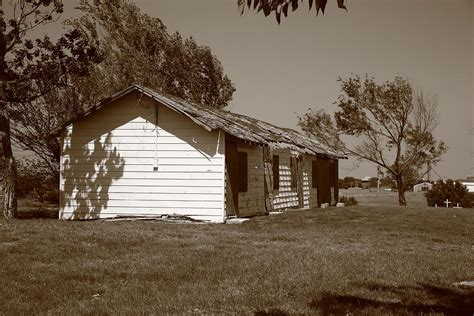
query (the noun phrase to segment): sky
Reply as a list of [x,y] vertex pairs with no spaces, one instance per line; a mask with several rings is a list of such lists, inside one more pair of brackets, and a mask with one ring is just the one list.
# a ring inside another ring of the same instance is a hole
[[[348,12],[338,9],[335,0],[328,1],[326,14],[315,17],[315,11],[308,12],[306,3],[301,4],[299,9],[291,14],[278,25],[273,16],[266,17],[251,11],[241,16],[235,0],[134,0],[144,13],[162,19],[170,32],[178,31],[184,36],[193,36],[199,44],[209,46],[221,62],[227,75],[231,78],[236,88],[229,110],[261,119],[280,126],[297,129],[297,115],[303,115],[309,108],[324,109],[332,114],[337,108],[334,104],[340,92],[338,77],[346,78],[352,74],[357,74],[373,76],[380,82],[390,80],[399,75],[410,80],[416,88],[438,97],[439,124],[435,135],[447,143],[449,150],[438,165],[434,167],[433,179],[440,177],[458,179],[474,174],[474,0],[369,0],[347,1]],[[340,177],[351,176],[360,177],[377,175],[375,165],[363,163],[357,169],[352,158],[340,164]],[[65,17],[77,15],[72,8],[77,1],[65,0]],[[51,25],[41,31],[45,33],[57,32],[59,25]]]

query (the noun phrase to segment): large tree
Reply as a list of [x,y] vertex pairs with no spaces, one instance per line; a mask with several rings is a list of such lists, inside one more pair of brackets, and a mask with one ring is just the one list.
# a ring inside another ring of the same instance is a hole
[[[247,7],[248,11],[253,10],[259,12],[263,12],[265,17],[269,15],[273,12],[279,25],[280,23],[282,14],[287,17],[289,10],[294,11],[298,9],[300,3],[308,2],[309,11],[311,11],[313,7],[316,11],[316,15],[318,15],[320,11],[324,14],[327,3],[327,0],[238,0],[238,5],[241,11],[242,15]],[[344,4],[345,0],[336,0],[338,7],[347,11],[347,8]]]
[[80,107],[77,95],[73,93],[75,88],[69,87],[58,87],[41,97],[27,102],[20,102],[10,109],[10,116],[14,119],[11,126],[12,136],[13,143],[21,149],[29,151],[35,154],[53,177],[59,180],[59,168],[60,146],[59,140],[55,137],[51,135],[53,130],[63,123],[65,119],[72,116],[76,113],[80,113]]
[[75,74],[79,76],[87,75],[91,63],[97,62],[101,59],[95,47],[82,37],[80,32],[73,30],[63,35],[55,43],[47,36],[33,40],[28,36],[30,31],[43,24],[51,22],[63,12],[63,6],[60,0],[19,0],[10,2],[11,6],[9,17],[0,9],[0,134],[4,161],[3,176],[3,199],[4,217],[9,218],[16,216],[16,164],[13,154],[11,143],[11,120],[15,119],[11,114],[17,103],[31,102],[47,94],[58,86],[67,85],[68,74]]
[[327,113],[322,110],[317,111],[311,110],[299,118],[299,125],[307,133],[313,136],[326,145],[354,157],[374,163],[386,170],[396,182],[400,205],[406,205],[405,192],[408,188],[407,182],[421,172],[423,166],[429,163],[433,165],[439,162],[440,158],[447,148],[443,142],[435,139],[433,132],[437,125],[437,105],[436,98],[428,98],[421,92],[415,91],[409,81],[400,77],[380,84],[376,82],[374,78],[355,76],[344,79],[338,78],[341,83],[341,94],[336,102],[339,110],[335,112],[333,118]]
[[183,39],[179,33],[168,34],[166,27],[160,19],[143,13],[134,3],[128,0],[116,0],[83,2],[79,8],[85,14],[80,18],[71,20],[66,23],[93,39],[98,40],[105,57],[104,62],[97,69],[97,79],[102,82],[100,90],[103,96],[124,88],[132,83],[136,83],[195,102],[205,104],[213,107],[222,108],[228,105],[235,89],[231,81],[223,72],[223,68],[220,62],[212,53],[210,47],[198,45],[192,37]]
[[66,27],[77,30],[100,48],[103,61],[92,69],[87,77],[70,75],[68,79],[70,85],[58,87],[49,93],[31,102],[24,102],[17,105],[15,113],[16,119],[13,126],[13,139],[20,148],[32,151],[47,164],[53,175],[58,176],[59,168],[59,140],[50,137],[51,131],[69,118],[73,117],[83,109],[95,105],[102,99],[134,83],[138,83],[159,91],[218,108],[227,107],[235,90],[229,78],[224,74],[222,65],[212,53],[209,47],[198,45],[193,38],[183,39],[179,33],[169,34],[160,19],[143,14],[135,4],[127,0],[85,1],[79,8],[83,12],[82,17],[66,21]]

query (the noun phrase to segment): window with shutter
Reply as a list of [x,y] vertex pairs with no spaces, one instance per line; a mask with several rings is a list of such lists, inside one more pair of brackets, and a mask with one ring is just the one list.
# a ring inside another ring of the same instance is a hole
[[245,152],[237,152],[238,154],[238,163],[239,177],[239,181],[238,192],[247,192],[248,190],[248,172],[247,153]]
[[332,159],[330,160],[329,161],[329,179],[330,187],[335,187],[336,182],[335,175],[335,167],[334,160]]
[[317,160],[312,160],[312,188],[317,188]]
[[279,190],[279,180],[280,176],[279,171],[279,156],[277,155],[273,155],[272,169],[273,177],[273,190]]
[[296,190],[297,186],[297,164],[296,157],[290,157],[290,164],[291,182],[291,188],[292,190]]

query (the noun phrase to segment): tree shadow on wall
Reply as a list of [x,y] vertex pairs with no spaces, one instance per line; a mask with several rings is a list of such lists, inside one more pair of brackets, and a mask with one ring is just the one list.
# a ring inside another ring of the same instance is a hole
[[112,145],[112,134],[109,132],[102,143],[100,140],[100,136],[95,138],[93,144],[93,148],[90,149],[87,141],[82,141],[76,137],[69,137],[71,142],[64,147],[63,156],[64,157],[62,174],[64,180],[61,195],[61,210],[73,210],[73,216],[69,219],[92,219],[99,218],[102,211],[107,208],[107,204],[109,199],[109,189],[113,181],[119,179],[123,174],[125,163],[124,159],[120,157],[116,147]]
[[323,292],[310,302],[310,307],[314,310],[323,315],[345,315],[349,313],[369,315],[382,314],[413,315],[439,314],[448,315],[472,315],[474,312],[474,289],[470,288],[445,287],[422,283],[415,286],[391,286],[373,283],[361,284],[361,285],[378,296],[389,297],[389,298],[374,299],[356,295],[340,295],[335,293]]

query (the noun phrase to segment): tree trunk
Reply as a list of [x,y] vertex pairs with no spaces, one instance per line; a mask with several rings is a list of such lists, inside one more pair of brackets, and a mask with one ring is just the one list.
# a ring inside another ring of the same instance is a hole
[[17,201],[16,190],[17,172],[15,159],[12,157],[5,159],[5,162],[3,176],[3,202],[4,218],[13,218],[17,217]]
[[406,201],[405,194],[404,190],[398,190],[398,194],[399,204],[401,206],[405,206],[407,205]]
[[3,173],[3,183],[2,187],[3,195],[3,210],[5,218],[15,218],[17,215],[17,199],[16,194],[17,172],[16,163],[12,152],[10,132],[10,123],[5,102],[0,101],[0,138],[3,151],[3,155],[1,158],[4,164]]
[[405,206],[407,205],[405,195],[405,189],[403,181],[401,176],[397,177],[396,178],[397,187],[399,204],[401,206]]

